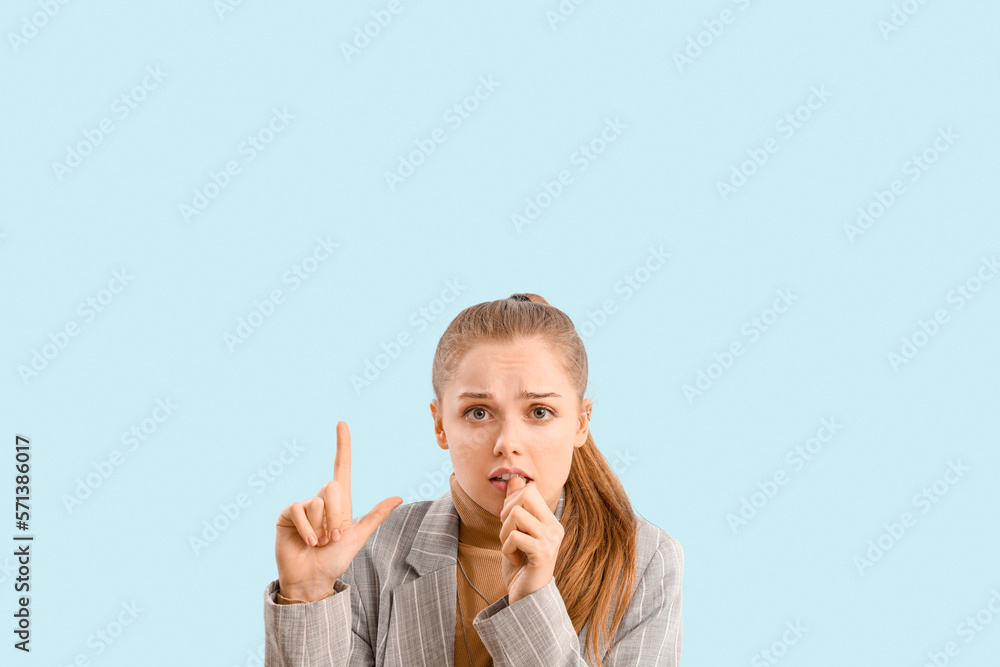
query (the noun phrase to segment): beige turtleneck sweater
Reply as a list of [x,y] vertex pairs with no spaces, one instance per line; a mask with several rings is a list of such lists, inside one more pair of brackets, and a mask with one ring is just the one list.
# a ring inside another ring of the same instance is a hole
[[[502,523],[499,517],[492,514],[477,504],[464,490],[457,481],[456,475],[453,471],[450,477],[451,497],[460,517],[458,555],[461,566],[456,566],[458,586],[454,652],[454,667],[492,667],[493,661],[473,625],[473,620],[480,611],[507,594],[501,575],[501,544],[499,535]],[[466,581],[466,575],[471,582],[487,599],[483,599]],[[469,653],[473,661],[470,666]]]

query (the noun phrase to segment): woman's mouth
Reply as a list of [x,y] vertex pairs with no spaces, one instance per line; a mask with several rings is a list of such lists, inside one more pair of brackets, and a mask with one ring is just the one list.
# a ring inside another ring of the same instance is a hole
[[532,479],[515,474],[511,474],[507,475],[504,475],[490,479],[491,485],[502,493],[507,493],[508,481],[509,479],[515,477],[522,477],[526,483],[533,481]]

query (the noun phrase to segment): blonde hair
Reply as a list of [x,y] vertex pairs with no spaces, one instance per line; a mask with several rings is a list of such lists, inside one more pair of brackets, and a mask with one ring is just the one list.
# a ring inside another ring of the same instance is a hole
[[[573,450],[570,472],[564,487],[565,500],[560,522],[565,530],[554,573],[555,580],[577,634],[588,623],[587,650],[595,667],[602,667],[598,642],[608,645],[631,600],[635,577],[637,519],[624,488],[588,431],[585,444]],[[584,345],[570,318],[537,294],[527,293],[475,305],[462,310],[443,333],[434,356],[432,372],[433,392],[440,403],[443,388],[450,380],[463,357],[471,348],[482,343],[503,343],[538,338],[561,360],[582,402],[587,385],[588,363]],[[609,627],[606,622],[617,592],[621,592]]]

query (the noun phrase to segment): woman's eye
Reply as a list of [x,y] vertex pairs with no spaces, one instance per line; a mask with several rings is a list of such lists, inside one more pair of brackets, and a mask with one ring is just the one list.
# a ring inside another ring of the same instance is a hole
[[[486,414],[485,410],[481,408],[473,408],[466,412],[467,416],[471,414],[474,415],[478,415],[479,413]],[[482,421],[482,419],[476,418],[474,416],[473,421]]]
[[[464,412],[464,416],[472,421],[484,421],[490,415],[486,409],[478,407],[473,407]],[[548,421],[555,415],[549,408],[543,407],[536,407],[531,410],[531,414],[536,417],[536,421]]]
[[539,412],[540,411],[544,413],[551,414],[551,411],[547,408],[542,407],[538,407],[533,410],[533,413],[537,416]]

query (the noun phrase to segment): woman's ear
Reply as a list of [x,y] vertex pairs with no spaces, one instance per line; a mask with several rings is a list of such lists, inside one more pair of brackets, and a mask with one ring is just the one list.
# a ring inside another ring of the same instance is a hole
[[434,424],[435,436],[440,448],[447,450],[448,448],[446,436],[443,427],[443,422],[439,404],[435,398],[430,403],[430,408]]
[[574,442],[574,447],[578,448],[583,446],[586,442],[589,431],[589,423],[593,408],[592,400],[586,398],[581,404],[581,411],[579,421],[579,426],[576,432]]

